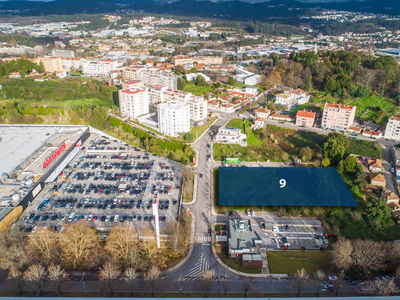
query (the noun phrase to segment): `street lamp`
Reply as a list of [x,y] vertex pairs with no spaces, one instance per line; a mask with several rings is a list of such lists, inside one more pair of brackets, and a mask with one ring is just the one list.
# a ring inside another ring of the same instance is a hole
[[85,296],[87,296],[86,288],[85,285],[84,278],[85,272],[83,272],[82,279],[84,289],[85,293]]

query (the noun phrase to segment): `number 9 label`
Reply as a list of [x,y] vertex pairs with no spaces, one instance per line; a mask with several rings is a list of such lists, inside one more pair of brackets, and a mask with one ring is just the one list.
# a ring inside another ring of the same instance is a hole
[[285,179],[281,179],[279,182],[280,186],[280,188],[284,188],[286,185],[286,180]]

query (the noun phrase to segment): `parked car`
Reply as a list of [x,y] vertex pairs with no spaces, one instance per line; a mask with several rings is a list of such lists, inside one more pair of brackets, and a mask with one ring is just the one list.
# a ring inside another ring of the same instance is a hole
[[325,284],[322,286],[326,289],[329,289],[334,287],[333,284]]
[[337,276],[333,275],[331,276],[329,276],[328,279],[332,281],[334,281],[338,279]]
[[357,284],[356,280],[348,280],[347,283],[349,285],[356,285]]

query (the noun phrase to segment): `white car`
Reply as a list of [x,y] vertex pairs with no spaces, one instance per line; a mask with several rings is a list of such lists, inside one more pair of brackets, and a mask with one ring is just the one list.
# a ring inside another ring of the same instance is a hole
[[332,288],[335,287],[331,284],[325,284],[322,286],[326,289]]
[[334,281],[338,279],[337,276],[333,275],[328,277],[330,279],[328,280]]
[[394,168],[391,168],[391,172],[394,173],[395,172]]
[[251,216],[251,215],[250,211],[246,211],[247,216]]
[[255,214],[255,213],[252,209],[251,214],[254,218]]

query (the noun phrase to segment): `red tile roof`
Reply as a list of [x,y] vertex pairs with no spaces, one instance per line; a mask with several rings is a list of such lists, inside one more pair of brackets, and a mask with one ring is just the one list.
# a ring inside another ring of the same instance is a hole
[[296,115],[298,117],[312,118],[313,120],[315,117],[315,113],[313,112],[302,111],[298,111]]

